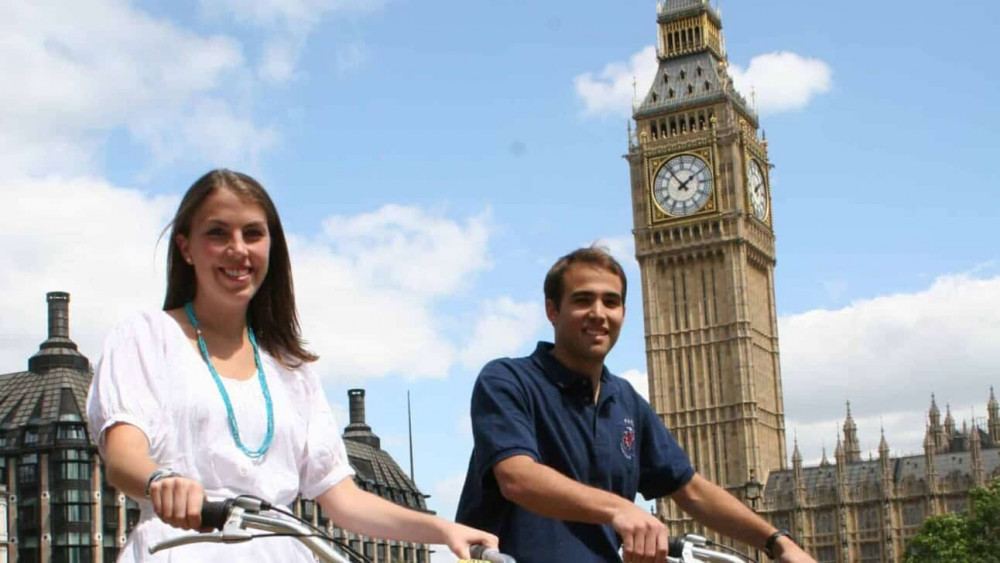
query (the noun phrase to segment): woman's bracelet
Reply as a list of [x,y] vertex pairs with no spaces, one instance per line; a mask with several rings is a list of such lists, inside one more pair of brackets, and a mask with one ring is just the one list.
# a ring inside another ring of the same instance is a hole
[[176,477],[181,476],[180,473],[170,468],[158,468],[152,472],[147,480],[145,488],[145,494],[146,498],[150,498],[150,490],[153,483],[169,477]]

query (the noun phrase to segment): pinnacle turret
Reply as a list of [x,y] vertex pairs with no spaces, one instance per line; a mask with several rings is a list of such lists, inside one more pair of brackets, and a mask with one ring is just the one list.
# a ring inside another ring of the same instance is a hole
[[925,438],[923,443],[925,450],[929,448],[933,450],[937,448],[933,438],[933,433],[931,427],[928,425],[925,432]]
[[852,416],[849,400],[846,404],[847,409],[846,418],[843,427],[845,444],[844,442],[845,455],[847,463],[856,463],[861,461],[861,451],[857,431],[857,426]]
[[946,415],[944,421],[944,428],[946,435],[949,439],[955,435],[956,429],[955,422],[950,410],[950,404],[946,404]]
[[890,451],[885,435],[884,428],[882,428],[881,432],[881,436],[879,446],[879,454],[881,458],[888,458]]
[[981,451],[981,443],[980,430],[973,421],[969,435],[970,453],[972,469],[972,475],[974,483],[978,486],[982,486],[984,483],[985,474]]

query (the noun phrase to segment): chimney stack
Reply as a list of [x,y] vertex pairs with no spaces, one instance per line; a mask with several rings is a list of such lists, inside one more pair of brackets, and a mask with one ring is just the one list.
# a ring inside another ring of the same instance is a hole
[[356,388],[348,390],[350,423],[345,429],[343,436],[344,439],[363,443],[380,450],[380,438],[372,432],[370,427],[365,422],[365,389]]
[[69,293],[55,291],[47,293],[48,311],[48,336],[49,340],[57,338],[69,339]]
[[69,338],[69,308],[70,294],[65,292],[56,291],[47,293],[46,298],[48,306],[48,338],[41,344],[37,353],[28,360],[28,371],[35,373],[41,373],[58,367],[89,371],[90,367],[89,362],[78,350],[77,344]]
[[352,389],[348,391],[350,414],[350,425],[365,425],[365,389]]

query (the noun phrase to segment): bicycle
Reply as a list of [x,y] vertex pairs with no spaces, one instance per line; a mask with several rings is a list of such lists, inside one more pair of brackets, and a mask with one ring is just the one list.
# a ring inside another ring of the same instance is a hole
[[[160,551],[186,545],[201,543],[238,543],[266,537],[293,537],[310,549],[320,561],[331,563],[371,563],[370,559],[357,551],[344,541],[330,537],[307,521],[287,512],[275,508],[267,501],[247,494],[219,501],[207,501],[203,503],[201,518],[203,526],[218,531],[178,536],[150,546],[149,553],[154,554]],[[483,562],[488,563],[516,563],[514,558],[492,549],[477,545],[472,547],[472,559],[462,560],[463,563]],[[250,533],[250,529],[268,532],[263,534]],[[263,514],[270,511],[273,515]],[[340,548],[339,553],[334,544]]]

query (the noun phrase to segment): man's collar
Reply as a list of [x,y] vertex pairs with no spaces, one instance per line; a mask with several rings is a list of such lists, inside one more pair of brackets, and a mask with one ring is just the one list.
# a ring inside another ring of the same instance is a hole
[[[569,369],[552,354],[554,344],[547,342],[539,341],[535,350],[531,356],[533,360],[552,381],[564,392],[579,393],[592,399],[594,394],[590,377],[585,374]],[[600,377],[602,398],[611,395],[617,394],[618,388],[612,382],[609,371],[606,366],[602,366],[602,372]]]

